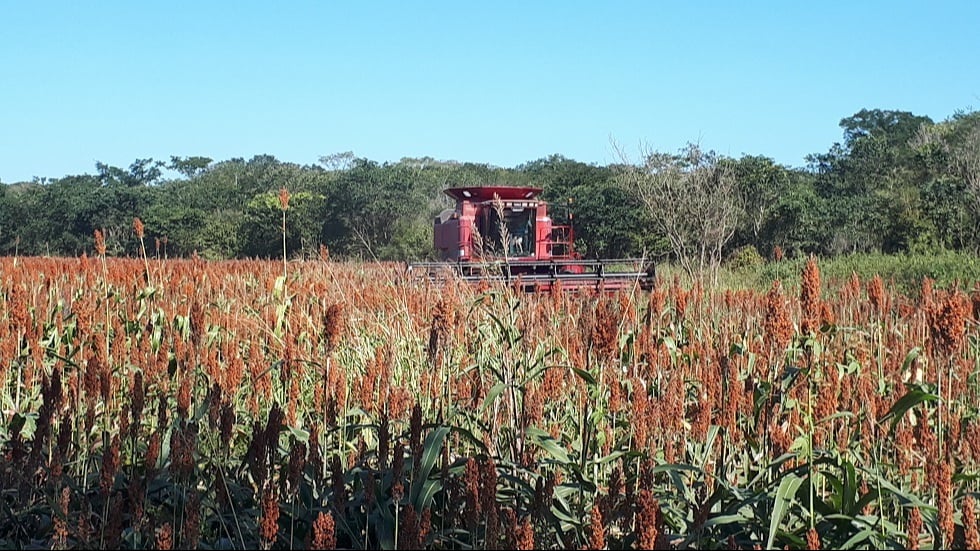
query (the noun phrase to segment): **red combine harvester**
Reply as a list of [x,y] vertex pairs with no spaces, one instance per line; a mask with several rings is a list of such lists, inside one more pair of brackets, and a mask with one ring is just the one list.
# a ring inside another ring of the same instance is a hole
[[574,250],[574,234],[571,225],[554,225],[548,213],[547,203],[537,198],[541,188],[489,186],[450,188],[444,192],[456,200],[456,208],[443,211],[434,221],[434,246],[441,261],[413,263],[407,267],[411,273],[423,272],[435,279],[451,274],[468,281],[504,281],[530,291],[548,291],[559,281],[563,289],[615,290],[637,285],[645,290],[651,288],[655,278],[653,264],[643,259],[615,259],[593,260],[586,259]]

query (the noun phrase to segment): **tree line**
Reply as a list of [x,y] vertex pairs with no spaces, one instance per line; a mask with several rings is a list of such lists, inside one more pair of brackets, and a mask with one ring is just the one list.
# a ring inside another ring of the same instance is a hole
[[372,260],[404,260],[431,257],[432,218],[452,203],[441,191],[448,187],[486,185],[540,186],[557,222],[573,221],[580,250],[590,257],[669,256],[687,262],[691,270],[717,265],[737,251],[754,250],[763,256],[876,252],[980,251],[980,112],[965,110],[938,122],[904,111],[865,109],[840,121],[843,137],[826,152],[809,155],[804,167],[788,167],[762,155],[724,156],[691,143],[675,152],[621,152],[618,161],[605,166],[580,162],[557,154],[509,168],[469,162],[442,161],[427,157],[380,163],[346,152],[323,157],[314,165],[299,165],[266,155],[217,161],[207,157],[172,157],[168,160],[138,159],[125,169],[96,162],[96,173],[0,185],[0,255],[92,255],[95,229],[103,232],[109,255],[137,255],[139,244],[132,228],[134,217],[143,221],[150,256],[199,256],[212,259],[283,256],[279,189],[290,191],[285,253],[291,257],[318,255],[325,247],[332,257]]

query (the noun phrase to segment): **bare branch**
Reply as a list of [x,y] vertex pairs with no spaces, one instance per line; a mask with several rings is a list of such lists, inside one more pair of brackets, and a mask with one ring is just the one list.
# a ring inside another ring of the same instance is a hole
[[716,153],[702,150],[698,144],[690,144],[678,154],[672,155],[646,149],[641,151],[642,163],[632,163],[621,149],[615,146],[622,162],[621,183],[638,198],[650,214],[656,230],[667,238],[679,263],[688,275],[701,281],[706,276],[716,282],[724,245],[733,237],[742,206],[742,201],[737,189],[735,178],[728,163],[720,163]]

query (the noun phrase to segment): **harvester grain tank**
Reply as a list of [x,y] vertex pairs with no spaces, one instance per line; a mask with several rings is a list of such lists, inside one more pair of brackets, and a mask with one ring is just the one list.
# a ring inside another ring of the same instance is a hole
[[504,186],[452,187],[444,192],[455,200],[455,208],[445,210],[434,219],[433,244],[440,261],[409,264],[409,270],[415,273],[423,272],[434,278],[449,273],[468,281],[506,281],[530,291],[548,291],[559,281],[563,289],[580,289],[615,290],[635,285],[649,289],[654,283],[654,265],[645,259],[587,259],[575,250],[573,226],[554,224],[548,212],[548,203],[538,198],[541,188]]

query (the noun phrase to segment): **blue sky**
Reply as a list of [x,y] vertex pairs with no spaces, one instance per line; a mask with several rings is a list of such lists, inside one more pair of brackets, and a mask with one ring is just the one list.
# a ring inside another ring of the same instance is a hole
[[283,161],[312,164],[325,155],[346,151],[381,162],[421,156],[510,167],[557,153],[586,163],[616,163],[615,143],[632,156],[644,148],[675,152],[690,141],[729,156],[764,155],[790,166],[804,166],[806,154],[825,152],[842,137],[838,122],[863,108],[896,109],[943,120],[959,109],[980,109],[980,1],[766,2],[569,1],[419,2],[189,2],[68,2],[0,0],[0,181],[5,183],[94,172],[96,161],[127,168],[135,159],[199,155],[219,160],[270,153]]

